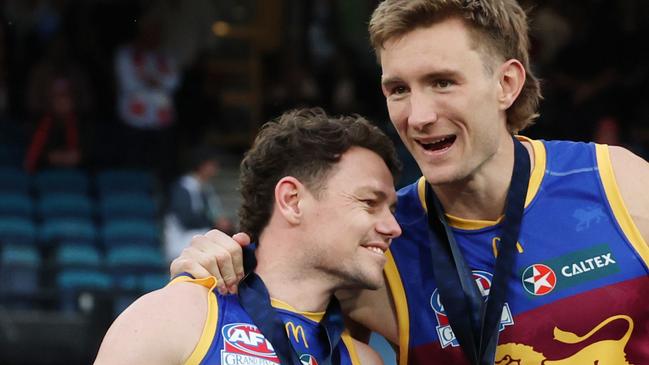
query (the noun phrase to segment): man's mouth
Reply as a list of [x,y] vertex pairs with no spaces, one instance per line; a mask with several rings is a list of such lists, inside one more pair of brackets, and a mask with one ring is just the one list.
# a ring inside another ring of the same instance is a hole
[[439,151],[450,147],[454,143],[456,139],[456,135],[448,135],[437,138],[433,140],[416,140],[425,150],[430,151]]
[[387,245],[370,244],[366,244],[361,246],[371,251],[380,255],[384,255],[387,250]]

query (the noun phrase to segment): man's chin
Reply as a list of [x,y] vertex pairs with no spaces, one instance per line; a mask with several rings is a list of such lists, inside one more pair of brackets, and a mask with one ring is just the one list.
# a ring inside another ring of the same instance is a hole
[[384,281],[382,272],[375,277],[364,276],[361,278],[357,277],[352,280],[349,280],[346,285],[342,285],[341,289],[351,289],[356,290],[360,289],[373,290],[378,290],[384,286]]

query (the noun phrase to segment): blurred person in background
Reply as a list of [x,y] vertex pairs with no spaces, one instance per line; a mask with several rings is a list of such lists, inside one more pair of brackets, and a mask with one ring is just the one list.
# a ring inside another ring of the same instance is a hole
[[156,169],[163,181],[167,182],[175,166],[176,147],[172,127],[176,121],[176,114],[174,102],[174,94],[179,84],[180,79],[178,67],[174,56],[163,47],[163,16],[157,8],[153,8],[138,19],[138,33],[131,42],[118,47],[115,57],[115,73],[117,81],[117,98],[118,114],[124,125],[124,145],[126,149],[126,163],[140,167]]
[[24,168],[29,172],[48,167],[78,167],[85,159],[83,146],[89,143],[85,133],[87,126],[83,125],[92,106],[93,99],[85,71],[70,55],[66,38],[60,33],[50,44],[46,55],[32,70],[29,83],[27,104],[30,116],[37,120],[25,157]]
[[193,149],[190,153],[189,171],[175,182],[171,188],[169,207],[165,219],[165,252],[169,261],[179,255],[186,244],[194,235],[202,234],[211,229],[216,228],[225,232],[233,233],[234,226],[228,215],[224,210],[221,201],[214,188],[213,184],[219,170],[219,154],[215,149],[208,146],[200,146]]

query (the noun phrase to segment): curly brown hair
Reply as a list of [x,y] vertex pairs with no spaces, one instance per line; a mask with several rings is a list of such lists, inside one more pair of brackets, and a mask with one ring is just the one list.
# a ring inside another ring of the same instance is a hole
[[369,149],[381,157],[396,180],[401,168],[393,143],[381,130],[359,115],[334,117],[329,116],[320,108],[294,110],[285,113],[278,118],[263,125],[251,148],[246,154],[240,166],[240,188],[242,203],[239,212],[240,227],[242,231],[248,233],[253,241],[257,241],[260,235],[270,218],[274,204],[274,190],[278,181],[285,176],[292,176],[300,180],[313,194],[317,194],[325,187],[327,175],[345,152],[355,146]]
[[462,19],[467,26],[472,36],[472,46],[488,58],[484,64],[490,71],[494,60],[518,59],[522,64],[526,73],[526,80],[520,95],[507,111],[507,124],[510,132],[515,133],[531,125],[538,116],[538,107],[541,99],[540,82],[532,72],[529,60],[529,42],[527,16],[525,12],[515,0],[384,0],[373,12],[369,25],[370,40],[378,58],[380,59],[380,52],[386,41],[395,37],[400,37],[417,28],[427,27],[453,17]]

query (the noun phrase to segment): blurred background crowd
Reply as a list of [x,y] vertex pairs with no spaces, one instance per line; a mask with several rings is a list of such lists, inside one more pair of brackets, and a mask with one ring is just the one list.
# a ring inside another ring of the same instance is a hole
[[[379,82],[380,69],[368,43],[366,26],[376,0],[0,0],[0,364],[78,364],[90,362],[110,321],[135,298],[166,283],[169,259],[177,256],[192,234],[216,227],[231,233],[236,230],[238,162],[262,123],[292,107],[321,106],[331,113],[360,113],[399,140],[389,122]],[[641,0],[602,1],[520,0],[530,13],[533,68],[544,81],[540,120],[522,134],[535,138],[585,140],[625,146],[647,159],[649,151],[649,35],[649,3]],[[406,169],[399,186],[415,179],[420,172],[399,144]]]

